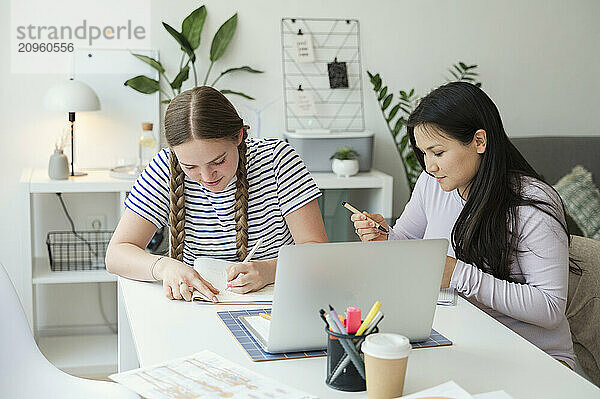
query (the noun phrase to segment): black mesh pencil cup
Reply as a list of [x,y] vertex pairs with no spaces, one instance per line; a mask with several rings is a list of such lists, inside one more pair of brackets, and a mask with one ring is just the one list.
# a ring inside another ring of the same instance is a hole
[[[378,332],[377,326],[368,334],[357,336],[354,334],[341,334],[330,331],[326,326],[325,330],[328,335],[327,350],[327,373],[326,384],[330,387],[337,390],[353,392],[366,391],[366,381],[361,376],[352,361],[347,360],[344,362],[347,358],[346,353],[339,340],[346,339],[356,347],[357,343],[361,343],[367,335]],[[362,360],[363,355],[360,349],[360,344],[357,349]]]

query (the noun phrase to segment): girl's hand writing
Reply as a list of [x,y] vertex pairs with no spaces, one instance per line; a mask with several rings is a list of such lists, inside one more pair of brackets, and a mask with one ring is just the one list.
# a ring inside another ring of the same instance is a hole
[[270,259],[268,260],[259,260],[237,263],[227,266],[227,281],[231,288],[232,292],[239,293],[246,293],[258,290],[269,284],[273,283],[275,278],[276,263],[276,259]]

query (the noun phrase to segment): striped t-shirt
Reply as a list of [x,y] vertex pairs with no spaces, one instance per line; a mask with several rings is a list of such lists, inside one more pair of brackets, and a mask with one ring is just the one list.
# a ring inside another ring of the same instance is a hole
[[[261,237],[265,239],[252,259],[268,259],[277,257],[279,249],[282,245],[293,244],[293,239],[284,217],[321,195],[319,190],[303,162],[293,148],[287,143],[279,139],[269,138],[259,139],[247,138],[247,175],[249,186],[248,213],[248,246],[249,250]],[[184,263],[192,266],[195,258],[203,256],[232,261],[238,261],[236,254],[235,205],[236,180],[235,176],[222,192],[214,193],[205,188],[202,184],[185,176],[185,222]],[[169,185],[170,177],[168,149],[164,148],[156,155],[138,178],[125,202],[126,207],[158,227],[168,226],[169,206]]]

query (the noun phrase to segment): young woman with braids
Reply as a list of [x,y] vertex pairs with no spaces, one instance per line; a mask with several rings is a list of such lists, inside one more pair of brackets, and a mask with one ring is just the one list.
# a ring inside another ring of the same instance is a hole
[[362,241],[431,238],[446,238],[451,242],[442,280],[442,287],[453,287],[477,306],[558,360],[573,368],[575,361],[569,326],[565,313],[567,295],[569,262],[568,255],[569,240],[562,201],[556,191],[540,177],[511,143],[504,130],[500,115],[494,103],[481,89],[469,83],[457,82],[441,86],[423,98],[408,120],[408,135],[414,152],[424,171],[419,177],[411,197],[402,214],[390,230],[381,215],[367,215],[390,231],[382,234],[364,215],[353,215],[351,219]]
[[[281,246],[291,244],[328,242],[317,200],[320,192],[297,153],[286,143],[278,139],[256,139],[247,137],[247,129],[232,104],[219,91],[203,85],[181,93],[172,100],[165,115],[165,134],[169,148],[159,152],[140,175],[125,203],[126,208],[108,247],[106,258],[107,270],[127,278],[149,281],[162,280],[166,298],[191,300],[191,291],[195,289],[208,299],[217,300],[218,291],[191,267],[195,258],[202,256],[238,262],[228,266],[227,275],[234,292],[244,293],[256,290],[274,282],[278,251]],[[156,256],[143,251],[158,227],[170,225],[170,257]],[[242,263],[248,251],[262,236],[263,242],[251,261]]]

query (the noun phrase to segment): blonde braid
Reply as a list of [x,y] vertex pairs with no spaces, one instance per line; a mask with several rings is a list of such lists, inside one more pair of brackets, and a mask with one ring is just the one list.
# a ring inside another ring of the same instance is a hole
[[247,148],[245,140],[247,136],[247,132],[248,126],[242,127],[242,141],[238,147],[239,161],[236,175],[237,179],[236,184],[236,192],[235,197],[236,201],[234,206],[236,226],[236,254],[239,261],[243,261],[247,255],[248,237],[248,210],[249,186],[247,178],[246,160],[246,154]]
[[183,252],[185,236],[185,207],[184,184],[184,173],[174,152],[171,149],[169,158],[170,162],[170,212],[169,216],[171,245],[170,256],[173,258],[183,262]]

